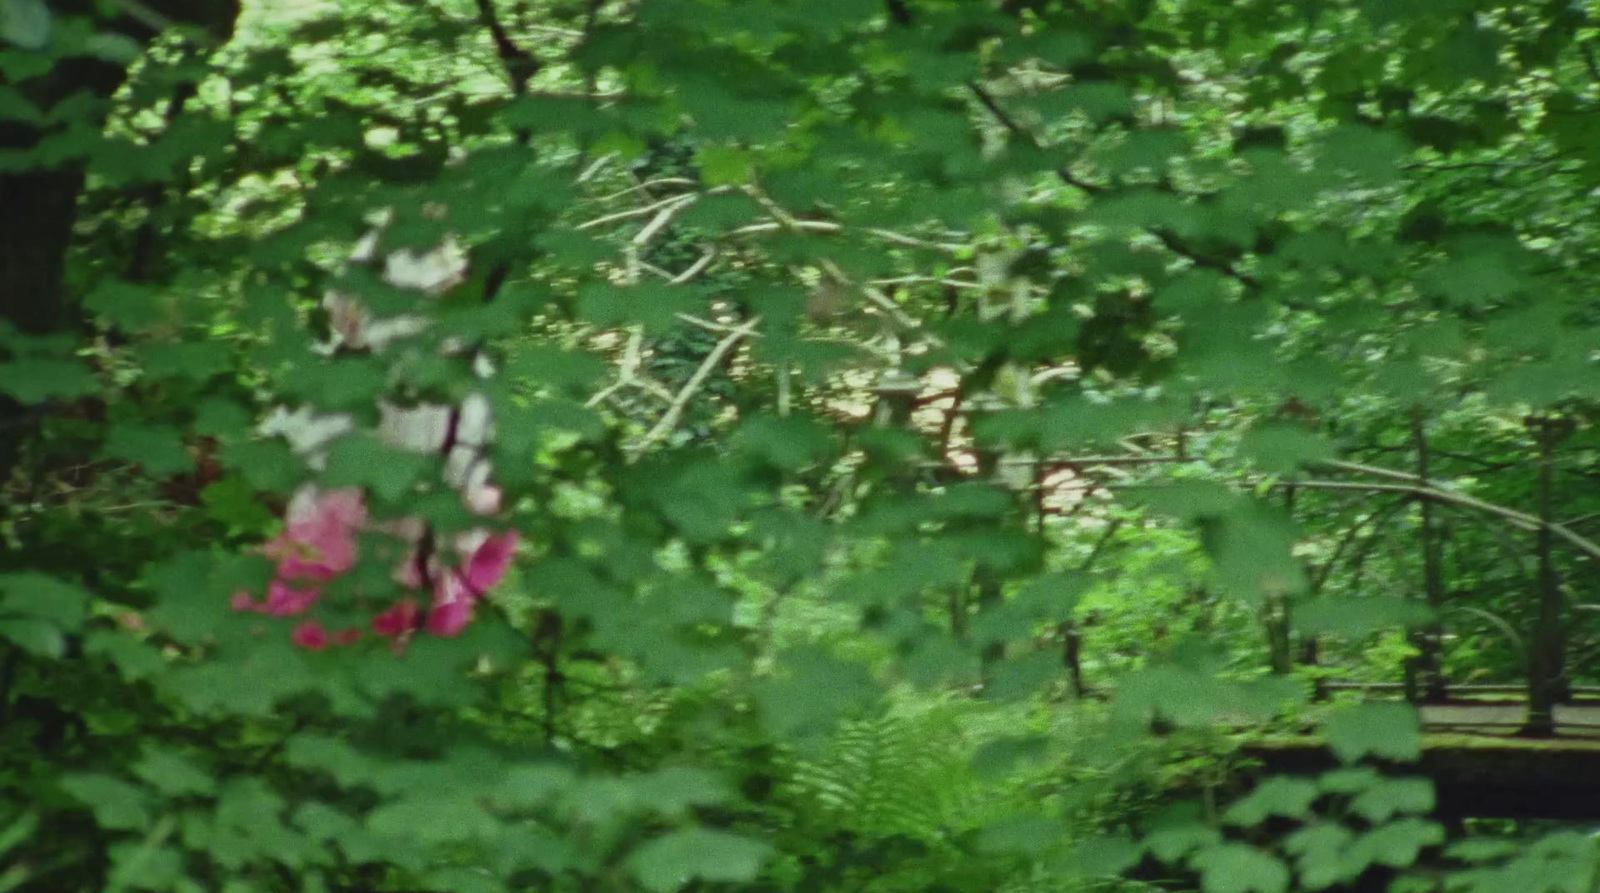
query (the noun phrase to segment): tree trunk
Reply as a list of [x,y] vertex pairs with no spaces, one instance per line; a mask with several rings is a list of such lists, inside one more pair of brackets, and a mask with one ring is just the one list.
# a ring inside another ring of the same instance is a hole
[[1528,637],[1528,712],[1522,735],[1530,737],[1553,737],[1556,732],[1553,710],[1561,696],[1565,681],[1564,636],[1561,626],[1562,593],[1553,558],[1554,537],[1550,527],[1553,517],[1553,455],[1555,433],[1548,420],[1540,419],[1530,423],[1539,445],[1540,453],[1538,488],[1540,526],[1537,533],[1537,610],[1533,634]]
[[[73,296],[66,294],[65,263],[72,242],[79,198],[85,184],[85,168],[80,160],[57,166],[0,172],[0,192],[6,206],[0,217],[0,320],[27,335],[48,335],[70,330],[76,319]],[[67,99],[86,93],[96,100],[92,127],[104,125],[105,104],[126,79],[125,67],[91,57],[62,60],[41,77],[13,84],[0,77],[0,87],[15,88],[46,114]],[[239,11],[238,0],[169,0],[147,4],[148,9],[171,22],[202,26],[220,43],[230,37]],[[38,417],[10,397],[0,395],[0,485],[9,479]],[[39,126],[14,120],[0,120],[0,156],[30,151],[62,125]],[[130,17],[99,21],[99,27],[146,43],[155,36],[149,26]],[[96,5],[82,0],[66,0],[50,4],[55,17],[91,15]]]
[[[1443,630],[1439,619],[1444,611],[1445,589],[1441,556],[1441,537],[1436,516],[1436,508],[1431,500],[1424,499],[1420,501],[1421,523],[1421,552],[1425,598],[1434,618],[1427,626],[1414,634],[1413,641],[1419,652],[1417,660],[1421,689],[1420,695],[1422,702],[1436,704],[1447,701],[1446,685],[1443,677],[1442,654]],[[1430,452],[1420,408],[1412,413],[1412,434],[1417,457],[1417,474],[1420,486],[1430,486]]]

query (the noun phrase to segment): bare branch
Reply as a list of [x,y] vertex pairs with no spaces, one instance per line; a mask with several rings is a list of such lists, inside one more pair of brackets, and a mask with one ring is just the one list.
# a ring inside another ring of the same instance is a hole
[[694,204],[698,199],[698,195],[691,194],[683,200],[661,209],[652,220],[633,237],[632,242],[635,246],[645,245],[669,223],[672,218],[686,208]]
[[629,461],[635,461],[654,444],[668,436],[675,429],[689,402],[702,386],[713,370],[717,368],[738,343],[746,337],[753,334],[761,319],[758,315],[725,336],[716,344],[691,377],[680,390],[665,414],[643,437],[628,450]]
[[583,171],[578,176],[576,182],[581,184],[593,178],[601,170],[618,156],[617,152],[613,151],[602,156],[594,161]]
[[498,56],[507,76],[514,94],[520,97],[526,93],[528,82],[543,68],[542,63],[512,41],[492,4],[491,0],[475,0],[480,20],[488,30]]
[[1578,534],[1563,524],[1551,523],[1547,525],[1535,516],[1448,490],[1414,484],[1378,484],[1337,481],[1294,481],[1293,486],[1312,489],[1403,493],[1449,505],[1454,505],[1494,516],[1525,530],[1538,530],[1545,527],[1554,535],[1564,540],[1584,554],[1600,560],[1600,545]]
[[[593,201],[606,202],[622,198],[637,192],[659,187],[674,186],[693,186],[697,185],[693,180],[681,177],[662,177],[656,179],[639,182],[635,185],[604,196],[597,197]],[[610,153],[602,159],[608,161],[615,157],[616,153]],[[587,173],[580,178],[580,183],[593,175]]]
[[577,224],[576,229],[585,230],[660,212],[675,205],[691,202],[699,196],[691,192],[672,196],[649,205],[617,212]]
[[[791,228],[780,222],[772,221],[746,225],[728,232],[728,236],[759,235],[791,229],[799,231],[827,234],[837,234],[845,231],[845,227],[835,222],[795,219]],[[969,246],[953,243],[932,242],[889,230],[870,228],[858,231],[870,234],[893,244],[951,253],[965,251]]]

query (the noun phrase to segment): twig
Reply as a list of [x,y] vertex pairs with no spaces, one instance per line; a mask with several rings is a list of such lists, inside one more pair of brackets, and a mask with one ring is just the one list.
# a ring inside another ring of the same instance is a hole
[[698,200],[698,195],[692,194],[682,200],[661,209],[652,220],[633,237],[632,242],[635,246],[641,246],[646,244],[667,225],[673,217],[693,204]]
[[[968,246],[961,244],[932,242],[889,230],[870,228],[862,231],[894,244],[951,253],[967,250]],[[837,234],[846,230],[841,224],[825,221],[794,219],[792,229],[800,231],[828,234]],[[773,221],[744,225],[729,232],[728,236],[755,235],[782,231],[787,228],[781,223]]]
[[[681,177],[663,177],[652,180],[644,181],[630,187],[593,199],[598,202],[607,202],[622,198],[640,191],[647,191],[652,188],[671,186],[696,186],[695,181]],[[597,165],[610,160],[616,156],[614,152],[603,156],[601,160],[596,162]],[[589,171],[585,171],[579,178],[579,182],[583,182],[594,175]]]
[[[731,333],[738,330],[739,326],[716,322],[681,312],[674,315],[680,320],[712,332],[723,333]],[[758,332],[751,332],[748,337],[757,338],[764,337]]]
[[694,373],[681,389],[664,415],[639,441],[629,448],[629,461],[635,461],[650,447],[673,432],[689,402],[711,373],[740,341],[753,333],[762,317],[756,316],[719,340]]
[[1550,533],[1564,540],[1584,554],[1600,560],[1600,546],[1559,523],[1551,522],[1547,524],[1532,515],[1450,491],[1412,484],[1378,484],[1354,482],[1320,481],[1295,481],[1294,486],[1314,489],[1404,493],[1493,515],[1521,528],[1534,531],[1547,528]]
[[575,228],[579,230],[585,230],[655,213],[671,208],[675,205],[688,203],[698,198],[697,194],[685,193],[672,196],[649,205],[609,214],[578,224]]
[[576,182],[581,184],[591,179],[610,162],[618,156],[618,152],[610,152],[597,159],[593,162],[583,171],[578,176]]
[[528,82],[542,69],[542,64],[530,54],[516,45],[510,38],[490,0],[475,0],[480,20],[489,31],[497,54],[508,78],[514,95],[521,96],[526,93]]
[[709,248],[697,261],[684,271],[674,276],[669,280],[671,284],[678,285],[684,284],[696,277],[707,268],[716,255],[715,248]]

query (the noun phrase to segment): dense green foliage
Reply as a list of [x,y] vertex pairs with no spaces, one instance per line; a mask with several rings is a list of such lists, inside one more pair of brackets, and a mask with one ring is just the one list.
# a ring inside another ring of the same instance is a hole
[[[0,891],[711,891],[1340,890],[1593,891],[1600,885],[1600,850],[1573,827],[1491,826],[1436,815],[1417,711],[1402,703],[1353,703],[1326,682],[1402,683],[1414,701],[1442,700],[1448,681],[1524,685],[1527,737],[1547,737],[1572,686],[1599,683],[1600,447],[1595,187],[1600,186],[1600,12],[1588,3],[1493,0],[482,0],[273,2],[0,0]],[[358,490],[374,520],[417,519],[424,556],[478,525],[517,533],[518,556],[463,630],[430,621],[382,634],[407,593],[394,568],[410,554],[373,524],[305,613],[236,611],[236,594],[269,591],[305,485]],[[397,446],[389,411],[483,400],[493,411],[494,506],[469,512],[451,486],[458,410],[439,450]],[[1264,733],[1317,733],[1339,765],[1312,773],[1250,775],[1238,748]],[[297,449],[278,409],[345,414],[353,428],[316,450]],[[333,290],[375,314],[428,320],[380,351]],[[362,631],[334,648],[305,629]]]

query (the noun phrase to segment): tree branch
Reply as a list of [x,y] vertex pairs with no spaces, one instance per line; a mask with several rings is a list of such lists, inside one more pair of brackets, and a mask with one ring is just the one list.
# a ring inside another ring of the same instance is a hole
[[628,449],[628,461],[635,461],[657,442],[666,437],[675,429],[689,402],[702,386],[713,370],[718,367],[729,352],[742,340],[753,333],[762,317],[756,316],[719,340],[675,398],[665,414],[640,440]]

